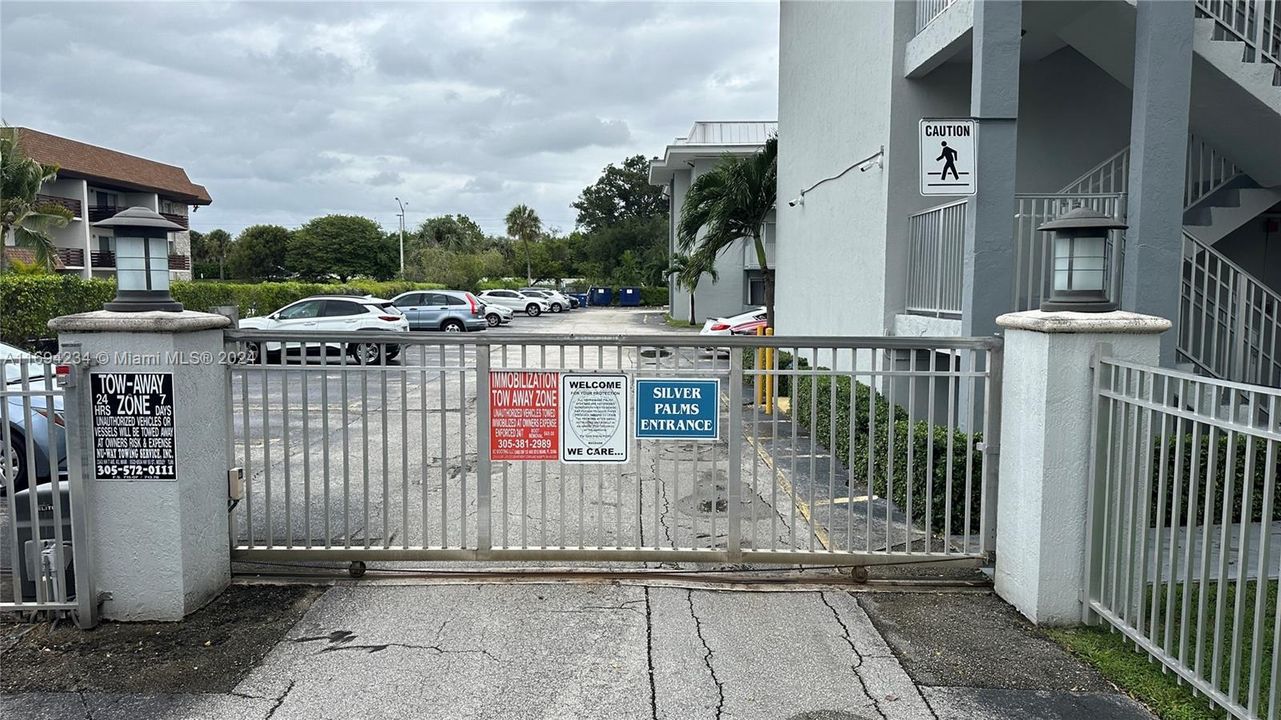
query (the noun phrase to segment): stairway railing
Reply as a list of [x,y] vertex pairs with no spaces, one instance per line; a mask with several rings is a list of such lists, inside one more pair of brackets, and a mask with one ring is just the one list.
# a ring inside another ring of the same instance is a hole
[[1214,20],[1220,29],[1246,44],[1249,57],[1242,60],[1270,64],[1281,69],[1281,0],[1196,0],[1197,11]]
[[[1223,187],[1242,172],[1233,162],[1204,140],[1193,134],[1189,134],[1186,155],[1184,210],[1189,209]],[[1083,174],[1060,190],[1062,194],[1127,193],[1130,165],[1130,150],[1127,146]]]
[[1227,380],[1277,387],[1281,385],[1281,324],[1278,320],[1278,312],[1281,308],[1281,296],[1253,278],[1247,271],[1189,233],[1183,232],[1184,264],[1181,282],[1181,295],[1177,346],[1178,354],[1205,373]]
[[[1125,217],[1125,192],[1107,193],[1020,193],[1014,196],[1014,296],[1010,306],[1016,311],[1037,309],[1049,294],[1051,286],[1051,265],[1054,258],[1053,233],[1039,232],[1037,228],[1076,207],[1086,207],[1114,217]],[[1121,269],[1125,264],[1123,234],[1118,229],[1108,234],[1112,297],[1121,297]]]

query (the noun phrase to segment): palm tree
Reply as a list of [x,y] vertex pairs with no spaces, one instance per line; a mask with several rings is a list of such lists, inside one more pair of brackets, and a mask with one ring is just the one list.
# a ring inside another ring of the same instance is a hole
[[[38,264],[48,269],[53,269],[57,249],[51,231],[64,226],[74,217],[71,211],[59,205],[39,202],[38,193],[42,185],[55,180],[58,169],[56,165],[44,166],[26,156],[19,146],[16,132],[11,128],[2,128],[0,132],[0,242],[12,235],[17,246],[31,249]],[[0,272],[5,268],[5,254],[0,250]]]
[[752,240],[764,281],[765,303],[769,326],[774,326],[774,270],[768,265],[763,238],[764,223],[776,204],[777,166],[777,137],[770,137],[762,150],[749,157],[725,156],[714,168],[696,179],[686,195],[677,229],[677,242],[683,252],[712,259],[734,245],[739,239],[748,238]]
[[507,232],[510,237],[521,240],[523,245],[527,269],[527,279],[532,284],[532,275],[529,244],[530,239],[539,237],[542,231],[542,223],[534,210],[523,204],[514,207],[507,215],[505,219]]
[[672,256],[670,265],[664,273],[669,277],[675,276],[678,286],[687,289],[690,294],[690,305],[689,324],[696,324],[695,299],[695,291],[703,273],[709,275],[714,283],[718,281],[719,276],[714,264],[714,258],[709,258],[705,255],[701,257],[677,253]]

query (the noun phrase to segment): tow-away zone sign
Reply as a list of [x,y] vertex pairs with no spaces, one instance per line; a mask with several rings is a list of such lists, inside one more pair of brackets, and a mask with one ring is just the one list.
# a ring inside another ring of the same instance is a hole
[[560,408],[560,373],[554,372],[491,371],[490,376],[490,459],[504,461],[554,461],[558,459]]

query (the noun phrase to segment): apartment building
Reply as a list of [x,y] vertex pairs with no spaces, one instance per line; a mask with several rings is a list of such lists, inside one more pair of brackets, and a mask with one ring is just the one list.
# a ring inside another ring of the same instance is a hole
[[[1163,363],[1233,380],[1281,385],[1281,110],[1281,4],[1276,0],[883,0],[876,2],[785,2],[780,21],[779,200],[783,200],[884,147],[883,164],[822,185],[794,207],[781,202],[777,211],[777,322],[779,334],[913,335],[946,336],[992,334],[999,313],[1037,308],[1053,284],[1051,238],[1036,227],[1081,204],[1115,216],[1129,227],[1113,233],[1109,270],[1113,295],[1124,309],[1164,316],[1176,322],[1162,350]],[[924,197],[920,189],[920,121],[931,118],[974,118],[977,194],[958,197]],[[838,315],[817,308],[840,307]]]
[[[686,137],[677,138],[667,146],[662,157],[653,159],[650,168],[650,182],[665,188],[670,201],[669,252],[674,254],[680,251],[676,239],[676,230],[686,194],[694,181],[713,167],[725,156],[744,157],[760,151],[768,138],[777,133],[778,123],[770,121],[697,121]],[[694,293],[696,320],[734,315],[751,306],[760,306],[764,301],[764,282],[758,257],[751,239],[743,239],[717,257],[716,267],[718,279],[713,281],[709,275],[703,275]],[[690,317],[690,290],[679,285],[674,277],[669,279],[669,303],[672,316],[682,320]],[[775,225],[771,218],[765,228],[766,262],[773,266]]]
[[[55,242],[59,250],[55,268],[60,272],[74,273],[86,278],[113,276],[115,271],[115,242],[112,230],[93,227],[92,223],[109,218],[127,207],[144,206],[185,228],[189,227],[188,211],[212,203],[206,188],[192,182],[182,168],[30,129],[15,128],[19,145],[28,156],[44,165],[57,164],[60,169],[56,180],[41,187],[40,200],[63,206],[73,213],[74,219],[65,227],[55,231]],[[191,279],[190,231],[170,232],[170,269],[174,279]],[[7,238],[5,252],[13,254],[12,241]]]

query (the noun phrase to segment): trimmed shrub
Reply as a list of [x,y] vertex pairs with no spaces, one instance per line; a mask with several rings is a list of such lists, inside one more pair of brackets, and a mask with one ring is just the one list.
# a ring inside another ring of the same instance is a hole
[[[34,347],[34,340],[51,336],[47,323],[54,317],[100,309],[115,296],[115,279],[85,279],[72,275],[27,276],[7,274],[0,277],[0,340],[17,346]],[[171,294],[189,310],[208,311],[217,306],[236,305],[242,318],[261,315],[302,298],[318,294],[370,295],[386,298],[414,289],[439,289],[440,285],[399,281],[354,280],[344,285],[290,282],[236,283],[201,281],[173,281]]]
[[[867,385],[843,376],[821,375],[779,376],[779,396],[793,399],[792,418],[820,444],[832,444],[834,428],[834,446],[828,449],[851,470],[853,477],[867,478],[871,474],[871,493],[891,499],[899,509],[907,513],[909,489],[911,494],[911,518],[937,531],[964,532],[967,527],[972,534],[979,530],[981,510],[982,454],[976,446],[982,439],[982,433],[971,434],[922,421],[912,422],[906,410],[887,401],[883,395]],[[777,366],[789,370],[794,363],[801,372],[811,368],[807,360],[779,351]],[[744,351],[744,368],[754,367],[755,350]],[[951,495],[951,514],[948,518],[946,498]],[[831,402],[835,383],[835,407]],[[869,424],[869,406],[874,416]]]
[[[1230,523],[1240,523],[1244,503],[1247,466],[1251,449],[1245,434],[1234,434],[1230,440],[1224,432],[1218,432],[1212,446],[1207,431],[1199,435],[1197,463],[1193,462],[1194,438],[1192,434],[1184,434],[1182,458],[1178,458],[1178,435],[1165,435],[1165,455],[1164,526],[1186,524],[1191,492],[1195,487],[1197,505],[1192,526],[1202,526],[1207,500],[1207,479],[1213,492],[1210,523],[1215,524],[1221,522],[1229,475],[1228,468],[1232,465]],[[1256,438],[1253,444],[1253,463],[1251,467],[1251,504],[1248,522],[1272,521],[1281,515],[1281,464],[1274,470],[1272,518],[1263,518],[1263,508],[1268,442]],[[1149,527],[1157,524],[1161,476],[1162,436],[1158,435],[1153,438],[1149,483]],[[1134,458],[1134,483],[1142,483],[1140,462]],[[1172,518],[1176,484],[1179,491],[1179,517]],[[1214,475],[1210,478],[1210,456],[1214,453]],[[1114,468],[1119,459],[1113,457]],[[1129,458],[1121,460],[1129,465]]]
[[667,287],[658,286],[660,287],[641,287],[641,305],[646,306],[664,306],[668,304],[669,296],[669,292]]

